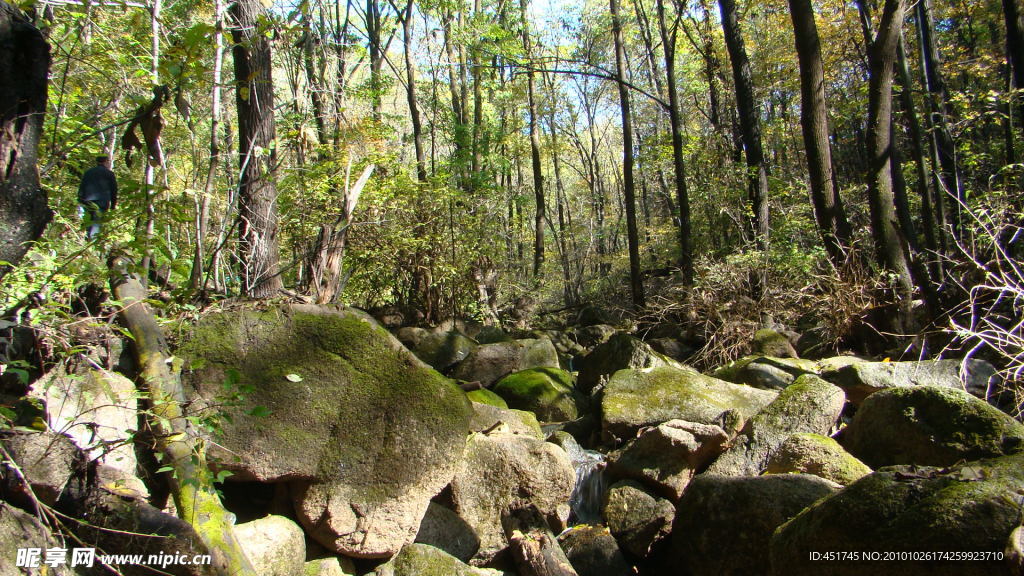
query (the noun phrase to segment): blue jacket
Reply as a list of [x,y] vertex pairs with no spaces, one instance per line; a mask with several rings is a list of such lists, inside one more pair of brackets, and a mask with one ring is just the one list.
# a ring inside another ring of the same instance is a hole
[[117,185],[116,178],[113,172],[105,166],[98,165],[89,169],[83,174],[78,193],[78,201],[83,204],[94,203],[102,210],[114,209],[117,201]]

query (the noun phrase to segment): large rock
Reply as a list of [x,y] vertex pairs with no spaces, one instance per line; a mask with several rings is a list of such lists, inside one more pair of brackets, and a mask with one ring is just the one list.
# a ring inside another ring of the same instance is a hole
[[536,368],[511,374],[503,378],[494,385],[493,391],[507,402],[511,408],[533,412],[539,420],[549,422],[562,422],[576,419],[585,401],[573,388],[572,375],[564,370],[553,368]]
[[415,541],[417,543],[429,545],[444,551],[464,562],[468,562],[478,551],[480,544],[479,538],[468,524],[452,510],[432,502],[429,506],[419,528]]
[[714,575],[756,575],[769,573],[769,545],[775,529],[813,503],[832,494],[839,487],[816,476],[792,474],[734,478],[704,474],[694,479],[678,505],[671,537],[671,553],[681,573],[697,576]]
[[45,403],[48,423],[52,429],[67,435],[85,454],[87,458],[103,465],[104,481],[121,489],[132,490],[144,497],[148,495],[148,489],[137,476],[138,464],[133,443],[135,432],[139,427],[138,404],[138,392],[133,382],[120,374],[105,370],[88,370],[81,374],[70,375],[61,370],[34,387]]
[[836,441],[829,437],[811,433],[799,433],[789,436],[769,459],[765,474],[807,473],[818,476],[842,485],[847,485],[866,475],[871,473],[871,469],[862,462],[844,450]]
[[235,535],[247,557],[250,559],[257,574],[261,576],[294,576],[303,573],[306,555],[306,549],[303,531],[295,522],[282,516],[271,515],[260,519],[234,526]]
[[643,430],[638,437],[623,448],[609,456],[608,472],[614,477],[638,480],[674,501],[678,500],[693,476],[724,451],[729,437],[719,426],[672,420],[653,428]]
[[603,512],[608,528],[624,550],[640,558],[646,557],[654,545],[669,535],[675,514],[675,507],[669,500],[658,497],[636,481],[626,480],[612,485],[608,492]]
[[604,390],[602,401],[602,427],[604,431],[619,438],[631,438],[642,427],[655,425],[675,419],[706,424],[722,424],[721,419],[726,412],[732,410],[746,419],[757,413],[776,397],[777,393],[734,384],[702,375],[691,369],[683,369],[666,366],[649,370],[622,370],[614,374]]
[[988,398],[994,391],[989,388],[998,386],[998,377],[993,366],[982,360],[928,360],[930,361],[892,362],[857,362],[831,370],[822,372],[822,377],[843,388],[847,393],[849,401],[858,406],[870,395],[886,388],[899,387],[932,386],[947,388],[965,389],[972,394],[981,398]]
[[[815,504],[778,530],[771,543],[771,565],[776,576],[862,575],[895,576],[971,576],[1016,574],[1000,559],[972,561],[930,560],[919,555],[930,553],[996,553],[1004,550],[1009,535],[1020,523],[1020,494],[1024,493],[1024,454],[958,465],[946,469],[912,466],[886,468],[863,478],[833,496]],[[822,560],[829,553],[858,553],[861,559]],[[914,560],[884,558],[894,553],[909,553]],[[814,560],[813,553],[819,553],[819,560]]]
[[549,339],[527,339],[481,345],[474,349],[470,355],[456,367],[452,373],[453,377],[461,380],[481,382],[483,386],[487,387],[510,374],[528,369],[546,367],[559,368],[559,361],[557,351]]
[[502,525],[502,517],[514,510],[533,505],[556,528],[563,524],[568,515],[568,504],[575,481],[575,473],[568,456],[563,449],[553,444],[525,436],[498,434],[491,436],[476,434],[469,439],[465,455],[451,486],[455,510],[473,529],[480,539],[480,547],[472,563],[485,564],[506,548],[508,543]]
[[961,460],[971,460],[1008,454],[1024,449],[1024,426],[991,405],[960,390],[927,386],[908,388],[892,388],[873,394],[866,399],[840,438],[847,450],[873,468],[897,464],[912,464],[946,466]]
[[509,409],[505,409],[490,405],[475,402],[471,405],[473,411],[469,425],[471,432],[492,433],[504,433],[524,435],[540,439],[545,438],[542,429],[535,415],[531,412]]
[[492,406],[504,409],[510,408],[505,400],[490,390],[485,388],[478,388],[480,389],[472,390],[467,392],[467,398],[473,402]]
[[465,564],[458,559],[434,547],[422,544],[411,544],[406,546],[393,558],[373,571],[371,576],[502,576],[502,571],[473,567]]
[[743,475],[758,475],[765,469],[771,456],[791,434],[803,432],[827,435],[838,419],[845,403],[845,395],[841,389],[813,375],[804,375],[780,393],[775,400],[747,422],[740,436],[734,441],[733,446],[720,457],[708,468],[708,473],[732,476]]
[[798,355],[789,337],[785,334],[776,330],[767,328],[756,331],[751,346],[753,353],[757,355],[770,356],[782,358],[798,358]]
[[[450,482],[463,447],[471,410],[463,391],[412,355],[369,317],[359,312],[293,304],[261,310],[239,309],[205,317],[178,353],[189,367],[183,377],[200,405],[209,402],[232,417],[221,421],[210,451],[211,460],[244,480],[291,481],[297,516],[312,537],[331,550],[355,557],[389,557],[413,539],[430,499]],[[235,385],[226,391],[233,402],[224,407],[225,385]]]
[[0,443],[11,460],[0,460],[0,497],[26,507],[34,507],[36,498],[46,506],[54,506],[65,488],[74,477],[85,477],[86,459],[80,449],[66,436],[50,432],[9,431],[0,432]]
[[[44,564],[46,549],[60,547],[60,543],[50,530],[35,517],[5,502],[0,500],[0,562],[0,576],[71,576],[75,573],[67,563],[51,566]],[[41,548],[37,567],[16,567],[16,562],[19,558],[19,551],[28,548]],[[71,561],[70,551],[67,559]]]
[[582,359],[577,379],[577,387],[587,394],[604,379],[623,369],[644,369],[665,366],[681,367],[682,365],[654,351],[649,345],[634,337],[624,333],[616,333],[604,343],[598,346]]
[[416,356],[437,370],[444,372],[466,359],[477,346],[477,343],[468,337],[458,332],[430,332],[421,336],[415,347],[411,348]]
[[578,525],[558,536],[559,543],[573,568],[579,576],[632,576],[636,573],[633,568],[625,559],[616,541],[605,526]]
[[357,572],[353,569],[347,570],[341,563],[338,558],[332,557],[308,561],[304,565],[303,571],[301,572],[302,576],[356,576]]
[[578,328],[570,333],[570,337],[583,348],[590,349],[606,342],[616,333],[616,329],[610,325],[604,324],[597,324]]
[[817,373],[817,364],[811,361],[794,358],[781,358],[765,356],[748,356],[735,361],[714,371],[712,375],[717,378],[739,384],[745,384],[764,389],[782,389],[787,387],[795,381],[800,375]]

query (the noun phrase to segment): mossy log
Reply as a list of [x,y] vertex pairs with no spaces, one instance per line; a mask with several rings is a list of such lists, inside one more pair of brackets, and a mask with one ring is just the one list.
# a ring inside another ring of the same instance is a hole
[[509,546],[516,564],[523,576],[578,576],[540,512],[534,507],[511,511],[503,520],[503,527],[509,540]]
[[258,576],[234,536],[230,514],[224,509],[214,487],[214,478],[206,463],[202,440],[195,429],[190,427],[182,409],[186,401],[179,375],[173,368],[165,337],[146,301],[148,292],[136,277],[126,272],[126,262],[116,257],[111,262],[111,287],[116,299],[121,302],[120,320],[131,333],[141,373],[150,398],[152,426],[157,433],[157,446],[163,456],[162,463],[172,468],[170,485],[178,516],[193,527],[211,554],[216,572],[224,576]]

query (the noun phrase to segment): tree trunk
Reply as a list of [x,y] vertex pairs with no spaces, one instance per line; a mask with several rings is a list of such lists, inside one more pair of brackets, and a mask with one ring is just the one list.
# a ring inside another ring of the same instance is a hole
[[275,295],[283,286],[279,273],[279,248],[277,234],[277,191],[274,179],[276,164],[274,113],[274,101],[270,44],[261,26],[262,3],[258,0],[238,0],[231,7],[234,71],[236,83],[236,103],[238,118],[240,165],[238,220],[241,288],[244,294],[256,298],[265,298]]
[[732,65],[740,128],[748,171],[748,197],[751,211],[749,235],[758,249],[764,249],[769,235],[768,188],[768,175],[762,146],[759,105],[754,94],[751,70],[738,20],[738,16],[734,0],[719,0],[724,37]]
[[334,302],[341,291],[342,283],[342,268],[348,230],[351,223],[353,214],[363,189],[375,169],[375,165],[369,164],[354,185],[348,186],[348,176],[346,176],[346,189],[341,201],[342,209],[333,224],[321,226],[316,246],[317,250],[311,270],[311,283],[313,287],[317,304],[329,304]]
[[610,0],[610,8],[616,56],[617,83],[622,117],[623,143],[623,196],[627,227],[627,239],[630,267],[630,284],[633,308],[640,309],[645,306],[645,298],[640,266],[639,241],[636,212],[634,173],[632,118],[628,90],[624,82],[627,76],[626,69],[626,58],[618,0]]
[[[536,212],[535,211],[533,277],[540,277],[544,260],[544,216],[546,211],[543,176],[543,169],[540,152],[540,138],[537,117],[537,111],[534,73],[531,68],[527,73],[527,89],[531,156]],[[531,58],[531,43],[529,33],[529,22],[527,12],[527,6],[528,0],[520,0],[522,23],[522,41],[524,52],[527,58]]]
[[869,68],[869,102],[867,148],[869,158],[868,185],[868,197],[871,215],[871,224],[878,264],[895,274],[901,301],[900,328],[906,329],[913,290],[909,264],[900,239],[894,205],[893,186],[891,169],[892,155],[892,87],[901,28],[906,6],[906,0],[886,0],[877,32],[868,50]]
[[427,182],[426,160],[423,143],[423,132],[417,100],[415,66],[412,51],[412,19],[413,0],[409,0],[400,15],[403,31],[405,64],[406,68],[407,98],[413,132],[413,137],[416,162],[417,177],[420,182]]
[[522,576],[578,576],[541,514],[536,508],[531,506],[525,509],[512,511],[502,518],[503,528],[508,539],[513,557]]
[[37,156],[46,106],[48,74],[51,61],[49,47],[43,36],[19,10],[7,2],[0,2],[0,263],[0,279],[22,259],[29,249],[29,243],[39,238],[52,217],[47,201],[46,192],[40,187],[37,169]]
[[657,0],[656,8],[665,61],[665,70],[669,102],[669,113],[673,159],[673,166],[676,183],[676,200],[678,205],[679,225],[680,258],[679,262],[684,285],[692,285],[694,276],[692,231],[689,198],[686,180],[680,106],[676,83],[675,71],[676,27],[669,29],[666,20],[663,0]]
[[256,572],[242,550],[233,532],[232,521],[221,503],[214,484],[214,478],[206,463],[201,441],[185,416],[183,407],[188,404],[178,374],[172,370],[172,359],[164,335],[146,301],[148,293],[136,277],[125,274],[126,263],[118,259],[112,265],[111,289],[116,299],[122,303],[119,317],[131,334],[141,377],[145,381],[152,412],[151,423],[165,464],[173,468],[169,481],[178,516],[192,526],[212,554],[216,573],[223,576],[256,576]]
[[[1007,58],[1012,68],[1013,87],[1019,90],[1024,88],[1024,20],[1024,9],[1021,5],[1021,0],[1002,0],[1007,35],[1006,42]],[[1024,125],[1024,104],[1018,107],[1019,116],[1018,125]]]
[[838,267],[845,262],[851,231],[840,196],[836,188],[832,161],[823,65],[821,56],[820,43],[811,0],[789,0],[790,10],[794,28],[795,43],[799,61],[801,85],[801,123],[807,158],[812,203],[819,230],[827,254],[834,265]]

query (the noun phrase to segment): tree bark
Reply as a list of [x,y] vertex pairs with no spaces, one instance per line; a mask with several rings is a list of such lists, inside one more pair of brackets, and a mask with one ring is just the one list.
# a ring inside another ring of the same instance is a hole
[[908,329],[909,311],[913,290],[909,263],[900,239],[894,205],[893,186],[891,168],[892,156],[892,87],[901,28],[906,8],[906,0],[886,0],[880,22],[873,40],[868,49],[869,71],[869,99],[867,149],[869,158],[868,185],[868,197],[871,216],[871,225],[878,263],[895,275],[901,301],[901,328]]
[[677,27],[673,26],[671,31],[667,25],[663,0],[658,0],[656,5],[660,34],[664,51],[665,67],[669,104],[669,114],[673,159],[673,166],[676,183],[676,201],[678,205],[680,256],[679,263],[684,285],[692,285],[694,276],[692,231],[688,189],[687,189],[679,97],[676,87],[675,64],[675,55]]
[[38,149],[46,106],[48,74],[51,61],[49,47],[44,37],[18,9],[6,2],[0,2],[0,263],[0,279],[29,251],[29,244],[41,236],[52,216],[47,204],[47,195],[40,185],[37,169]]
[[818,34],[811,0],[789,0],[790,10],[794,28],[795,43],[799,62],[801,85],[801,124],[807,157],[811,198],[817,223],[826,252],[835,266],[840,267],[846,260],[846,250],[852,233],[841,199],[836,188],[832,160],[823,65]]
[[630,284],[633,308],[640,309],[646,305],[640,265],[638,228],[636,217],[632,120],[628,89],[625,84],[626,74],[626,58],[618,0],[610,0],[610,5],[616,60],[617,83],[622,117],[623,143],[623,196],[627,227],[627,240],[629,256]]
[[759,105],[754,92],[750,65],[738,20],[735,0],[719,0],[724,37],[732,66],[740,128],[748,171],[748,196],[751,212],[748,234],[758,249],[764,249],[769,235],[768,188],[768,175],[762,146]]
[[415,62],[413,61],[412,46],[412,22],[413,0],[408,0],[405,9],[399,13],[403,29],[404,51],[406,71],[407,93],[407,99],[413,132],[413,137],[416,162],[417,177],[420,182],[427,182],[426,161],[423,140],[423,132],[417,100],[416,87]]
[[235,537],[230,519],[219,498],[196,430],[190,426],[183,409],[188,403],[178,374],[172,370],[172,360],[165,337],[146,301],[148,294],[139,279],[124,272],[128,263],[120,259],[112,261],[111,289],[116,299],[121,302],[120,319],[131,334],[141,375],[146,385],[152,413],[151,423],[165,464],[173,468],[169,481],[178,516],[192,526],[212,554],[216,573],[225,576],[257,576]]
[[[1024,19],[1024,8],[1021,4],[1021,0],[1002,0],[1007,35],[1006,42],[1008,61],[1012,69],[1013,88],[1024,89]],[[1024,125],[1024,105],[1019,105],[1017,111],[1019,115],[1018,125]]]
[[[527,89],[532,170],[535,201],[534,244],[533,275],[536,279],[541,275],[545,255],[544,236],[544,217],[546,209],[545,200],[543,170],[540,152],[540,140],[535,89],[535,79],[532,67],[527,73]],[[522,41],[524,52],[527,58],[531,58],[531,43],[529,33],[529,23],[527,11],[528,0],[520,0],[520,5],[522,21]]]
[[276,165],[273,80],[270,44],[261,27],[260,20],[263,9],[260,0],[239,0],[230,6],[232,36],[235,43],[233,50],[240,160],[239,201],[238,214],[240,275],[243,293],[254,298],[265,298],[276,294],[283,286],[279,273],[279,254],[277,216],[277,192],[274,176]]
[[502,518],[503,528],[509,541],[512,554],[518,568],[523,576],[578,576],[543,517],[535,507],[512,511]]

